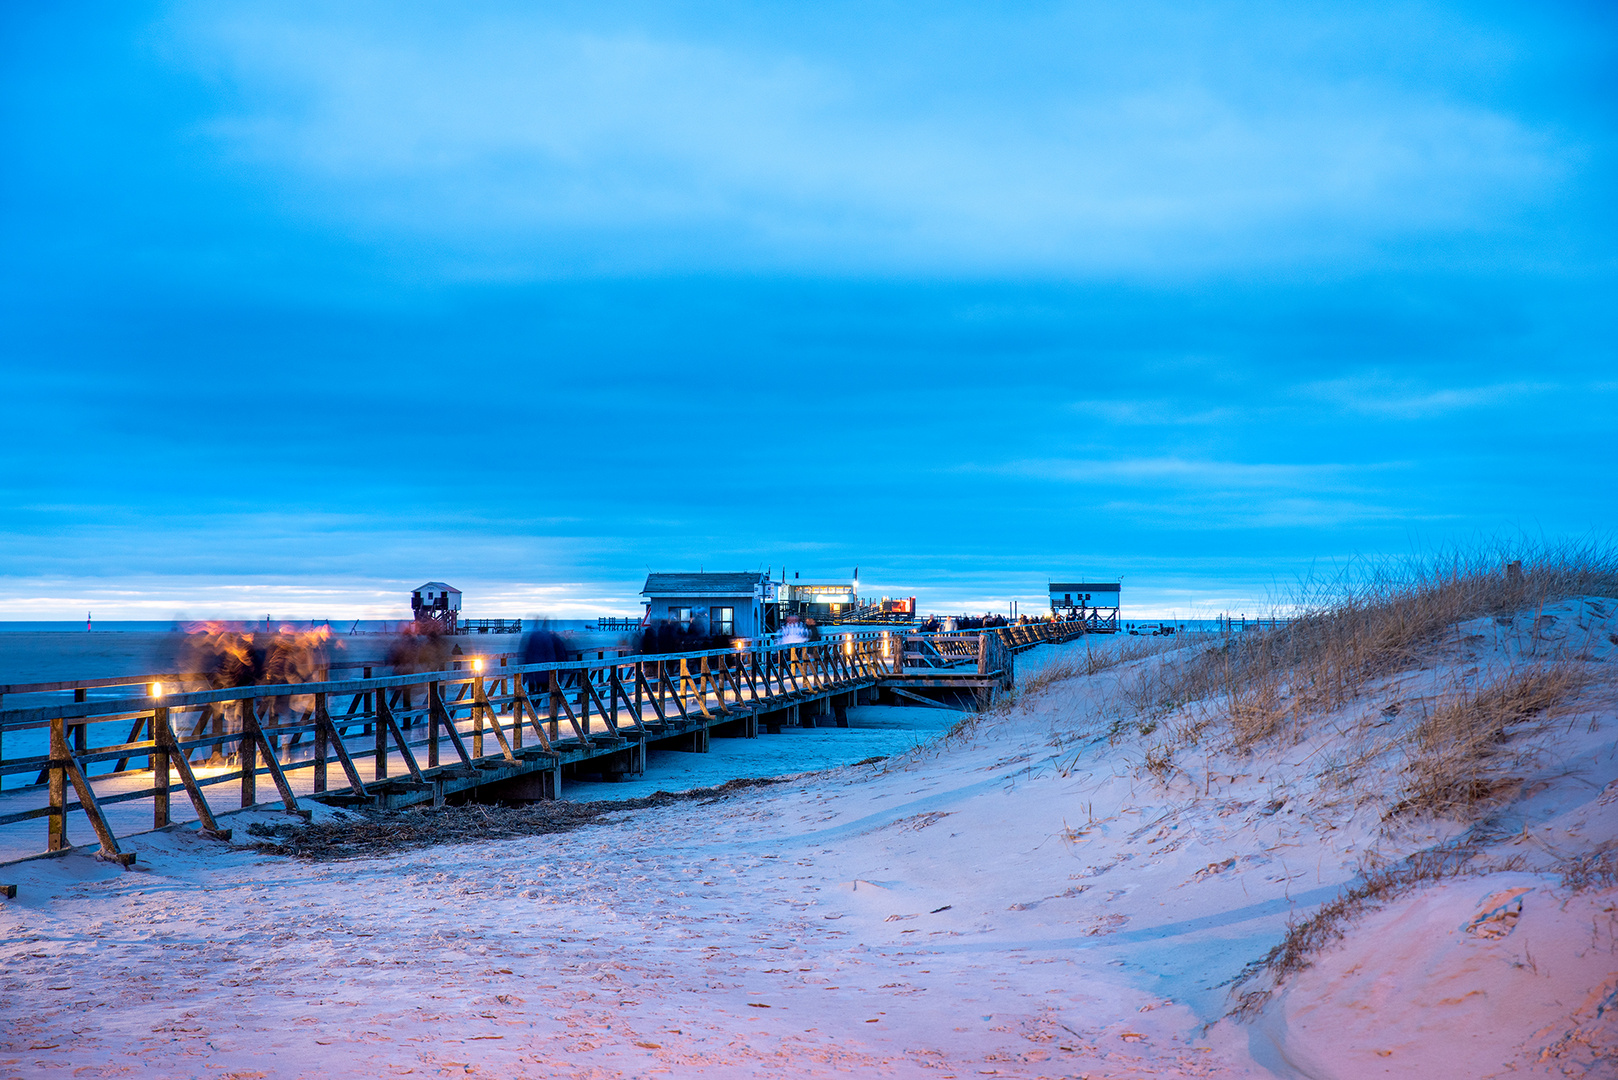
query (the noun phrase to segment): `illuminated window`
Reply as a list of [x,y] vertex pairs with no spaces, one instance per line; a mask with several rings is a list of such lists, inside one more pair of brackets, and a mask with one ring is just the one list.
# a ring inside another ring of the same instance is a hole
[[710,610],[710,626],[713,633],[721,635],[734,635],[734,607],[728,607],[712,606]]
[[669,615],[671,619],[679,623],[682,630],[689,629],[692,618],[692,609],[689,607],[683,607],[671,606],[669,609]]

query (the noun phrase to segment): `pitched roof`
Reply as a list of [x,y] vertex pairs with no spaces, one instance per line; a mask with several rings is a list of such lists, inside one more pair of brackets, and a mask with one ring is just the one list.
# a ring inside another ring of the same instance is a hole
[[641,595],[668,596],[753,596],[756,586],[766,579],[759,571],[738,573],[650,573]]
[[445,583],[436,581],[430,581],[418,587],[415,591],[419,591],[431,589],[455,592],[461,591]]

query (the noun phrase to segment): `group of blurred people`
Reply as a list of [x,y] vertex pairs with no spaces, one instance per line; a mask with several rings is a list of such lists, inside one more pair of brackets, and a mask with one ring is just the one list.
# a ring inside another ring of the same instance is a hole
[[[333,661],[345,654],[347,642],[333,636],[328,625],[299,630],[290,625],[257,629],[221,623],[199,623],[188,627],[176,660],[178,669],[199,677],[211,689],[318,682],[328,679]],[[387,641],[376,664],[379,674],[410,674],[452,670],[463,651],[432,623],[416,623]],[[637,653],[651,655],[729,649],[738,644],[729,634],[714,633],[700,616],[685,624],[672,620],[657,620],[647,624],[632,643]],[[523,665],[566,662],[579,657],[565,636],[546,627],[524,633],[518,650]],[[781,644],[794,645],[819,640],[820,630],[813,618],[787,617],[778,638]],[[283,702],[298,710],[309,708],[306,698],[268,698],[269,707],[278,708]],[[546,680],[542,674],[529,678],[530,690],[541,690]]]

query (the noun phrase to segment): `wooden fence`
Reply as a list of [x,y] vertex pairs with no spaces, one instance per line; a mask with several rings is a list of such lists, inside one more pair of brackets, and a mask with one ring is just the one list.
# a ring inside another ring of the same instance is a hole
[[46,853],[68,849],[68,814],[82,809],[105,857],[127,862],[105,808],[149,799],[153,829],[171,824],[173,797],[187,798],[204,833],[225,836],[213,813],[221,795],[234,786],[239,807],[258,806],[261,780],[273,788],[272,802],[291,812],[306,813],[300,799],[359,804],[384,802],[384,797],[442,796],[447,780],[460,790],[616,754],[663,739],[743,721],[755,735],[759,717],[877,685],[896,686],[956,669],[975,686],[1010,686],[1013,652],[1082,635],[1083,625],[1043,623],[950,634],[910,635],[888,630],[836,631],[810,644],[750,644],[733,649],[521,665],[514,653],[467,657],[453,670],[371,675],[380,664],[362,666],[359,678],[327,678],[311,683],[214,688],[193,673],[6,686],[5,693],[49,700],[0,711],[0,778],[27,778],[0,791],[0,827],[43,818]]
[[633,740],[641,743],[871,685],[899,668],[901,645],[896,634],[849,632],[812,643],[521,665],[510,656],[467,657],[463,669],[295,684],[221,688],[187,687],[183,675],[152,679],[141,696],[95,701],[86,692],[95,687],[128,688],[124,679],[7,687],[11,694],[72,691],[75,700],[0,711],[0,776],[33,778],[0,798],[0,826],[38,818],[46,819],[45,851],[67,848],[67,813],[83,810],[106,857],[123,859],[104,808],[117,803],[151,800],[153,828],[169,825],[175,788],[189,799],[203,830],[219,834],[207,788],[233,784],[242,807],[257,805],[261,778],[273,786],[275,799],[289,812],[301,810],[292,777],[306,778],[306,794],[330,801],[370,802],[380,789],[424,788],[443,776],[510,775],[620,751]]

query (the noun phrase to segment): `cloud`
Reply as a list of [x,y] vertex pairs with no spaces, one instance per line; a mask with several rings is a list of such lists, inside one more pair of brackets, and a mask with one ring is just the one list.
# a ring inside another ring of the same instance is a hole
[[[359,238],[411,237],[434,246],[444,265],[492,275],[668,267],[1059,272],[1257,265],[1365,256],[1396,237],[1483,230],[1548,196],[1576,164],[1580,149],[1467,91],[1466,66],[1438,86],[1412,67],[1343,59],[1320,67],[1322,35],[1347,33],[1386,47],[1411,15],[1335,13],[1279,19],[1214,8],[1219,45],[1196,36],[1208,14],[1102,6],[1092,15],[910,15],[898,26],[872,16],[855,44],[801,30],[721,34],[614,7],[584,26],[564,15],[475,6],[452,25],[407,4],[334,15],[325,9],[190,5],[171,22],[170,62],[225,82],[233,91],[200,130],[227,158],[275,179],[288,212]],[[1464,54],[1487,53],[1491,30],[1453,19],[1426,26]],[[918,50],[948,20],[966,24],[965,40]],[[968,36],[975,30],[996,40],[992,58]]]
[[[349,577],[293,582],[265,578],[248,582],[198,575],[134,575],[111,583],[90,578],[15,578],[3,580],[9,618],[17,620],[47,620],[78,617],[91,612],[96,622],[123,620],[156,621],[195,618],[225,618],[289,620],[398,619],[410,619],[409,593],[421,579],[384,580]],[[466,595],[465,618],[531,618],[592,619],[603,615],[638,616],[643,612],[637,598],[623,590],[585,582],[517,583],[456,576],[454,582]]]
[[1056,458],[1018,460],[990,466],[968,466],[971,471],[1089,484],[1151,483],[1164,486],[1238,490],[1345,487],[1348,478],[1399,467],[1391,463],[1349,464],[1246,463],[1166,457],[1109,459],[1103,458],[1078,459]]
[[1251,410],[1233,406],[1207,407],[1205,403],[1192,403],[1171,399],[1146,399],[1128,400],[1093,400],[1072,402],[1069,407],[1074,411],[1112,424],[1132,426],[1194,426],[1232,423],[1251,416]]
[[1393,419],[1420,420],[1466,410],[1527,405],[1563,388],[1555,384],[1538,382],[1518,381],[1472,386],[1433,387],[1372,373],[1365,375],[1310,384],[1302,388],[1304,394],[1336,405],[1345,410]]

